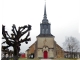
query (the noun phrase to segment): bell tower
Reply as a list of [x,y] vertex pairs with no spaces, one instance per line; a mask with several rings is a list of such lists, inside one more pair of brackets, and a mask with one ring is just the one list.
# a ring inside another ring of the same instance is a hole
[[46,7],[46,3],[45,1],[44,9],[44,13],[42,23],[40,25],[40,34],[37,36],[45,36],[43,37],[48,36],[53,36],[51,33],[50,25],[51,25],[48,20],[47,18]]

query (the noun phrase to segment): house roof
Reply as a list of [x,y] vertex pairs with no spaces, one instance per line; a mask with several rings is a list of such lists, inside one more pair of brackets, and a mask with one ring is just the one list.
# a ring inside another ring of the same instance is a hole
[[[71,53],[68,51],[64,51],[64,53]],[[79,53],[80,55],[80,52],[72,52],[75,53]]]

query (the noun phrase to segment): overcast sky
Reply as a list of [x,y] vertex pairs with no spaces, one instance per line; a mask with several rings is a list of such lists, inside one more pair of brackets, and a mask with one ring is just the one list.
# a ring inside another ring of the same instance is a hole
[[[30,38],[31,36],[31,40],[32,41],[28,42],[28,44],[22,43],[21,47],[21,51],[19,52],[24,52],[28,49],[30,45],[34,43],[36,40],[36,36],[39,35],[40,31],[40,23],[42,22],[44,11],[44,2],[45,4],[44,0],[2,0],[2,25],[3,23],[6,27],[6,30],[10,32],[9,33],[11,32],[12,24],[15,24],[18,28],[18,26],[22,26],[30,24],[32,27],[31,33]],[[58,44],[62,47],[63,45],[64,40],[65,42],[65,37],[67,37],[71,36],[76,37],[80,42],[79,26],[80,14],[79,16],[80,12],[79,10],[80,6],[79,5],[80,1],[78,0],[46,0],[46,4],[47,16],[48,19],[51,24],[51,33],[55,36],[55,40],[57,43]],[[12,49],[11,47],[10,49]]]

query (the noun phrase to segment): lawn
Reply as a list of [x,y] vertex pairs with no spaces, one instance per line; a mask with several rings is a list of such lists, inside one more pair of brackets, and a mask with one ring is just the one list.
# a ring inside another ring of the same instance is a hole
[[31,59],[23,58],[19,58],[19,60],[41,60],[39,59]]
[[[19,58],[19,60],[41,60],[39,59],[31,59],[23,58]],[[12,60],[14,59],[9,59]]]
[[35,59],[31,59],[23,58],[19,58],[19,60],[33,60]]
[[[39,59],[32,59],[22,58],[18,59],[21,60],[41,60]],[[79,60],[77,59],[51,59],[54,60]]]
[[[41,60],[39,59],[31,59],[23,58],[19,58],[19,60]],[[66,59],[62,58],[64,59],[51,59],[54,60],[80,60],[80,59]]]

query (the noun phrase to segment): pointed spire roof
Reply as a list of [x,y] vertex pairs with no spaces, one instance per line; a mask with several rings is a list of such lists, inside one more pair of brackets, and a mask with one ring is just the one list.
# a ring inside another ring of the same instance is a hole
[[46,9],[46,2],[45,0],[44,12],[44,18],[47,18]]
[[43,23],[48,23],[47,15],[46,10],[46,0],[45,0],[44,11],[44,16],[42,22]]

